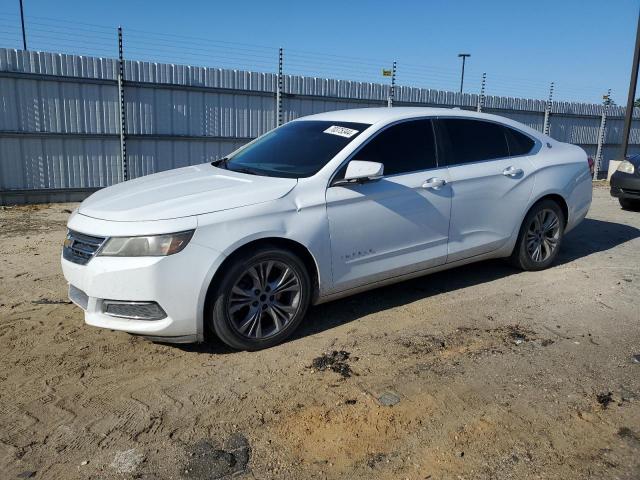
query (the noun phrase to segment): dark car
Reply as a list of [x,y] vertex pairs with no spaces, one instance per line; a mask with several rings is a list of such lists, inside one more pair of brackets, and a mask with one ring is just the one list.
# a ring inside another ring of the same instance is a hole
[[618,168],[611,177],[610,181],[611,189],[611,195],[618,198],[622,208],[632,210],[640,210],[640,155],[635,155],[629,157],[620,164]]

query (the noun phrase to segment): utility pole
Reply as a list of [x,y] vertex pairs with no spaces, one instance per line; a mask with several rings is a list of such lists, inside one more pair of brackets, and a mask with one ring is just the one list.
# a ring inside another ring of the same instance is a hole
[[25,27],[24,17],[23,0],[19,0],[20,8],[21,22],[22,32],[23,46],[23,50],[27,51],[27,45]]
[[629,137],[632,120],[638,75],[638,70],[640,62],[640,11],[638,17],[638,23],[636,31],[636,38],[632,69],[627,103],[624,122],[622,143],[620,153],[620,160],[625,160],[628,148]]
[[461,83],[460,81],[460,93],[464,92],[463,91],[464,75],[466,58],[471,56],[470,54],[466,53],[461,53],[457,55],[459,56],[457,57],[462,58]]

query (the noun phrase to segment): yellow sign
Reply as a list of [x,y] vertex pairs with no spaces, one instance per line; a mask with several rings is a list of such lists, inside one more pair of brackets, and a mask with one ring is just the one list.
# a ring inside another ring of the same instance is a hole
[[392,70],[390,69],[382,69],[382,75],[386,77],[391,77],[392,75]]

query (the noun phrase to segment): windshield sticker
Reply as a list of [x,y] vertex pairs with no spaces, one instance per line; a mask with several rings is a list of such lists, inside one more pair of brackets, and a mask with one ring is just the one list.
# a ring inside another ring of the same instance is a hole
[[324,130],[324,134],[325,133],[336,135],[347,138],[350,138],[359,132],[356,130],[340,126],[334,125]]

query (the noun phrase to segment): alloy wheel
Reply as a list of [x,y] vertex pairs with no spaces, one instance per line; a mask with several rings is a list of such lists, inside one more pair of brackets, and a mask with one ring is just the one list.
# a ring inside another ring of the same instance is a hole
[[271,260],[264,260],[249,266],[238,278],[232,288],[228,297],[227,311],[234,327],[240,335],[253,339],[262,339],[275,335],[286,327],[295,317],[301,305],[301,281],[297,273],[292,267],[281,261]]
[[555,212],[550,209],[541,209],[533,218],[528,228],[526,238],[526,244],[527,252],[531,259],[535,262],[541,263],[547,260],[554,252],[558,246],[560,235],[560,220]]

